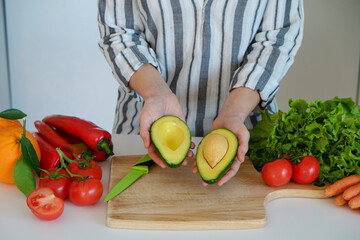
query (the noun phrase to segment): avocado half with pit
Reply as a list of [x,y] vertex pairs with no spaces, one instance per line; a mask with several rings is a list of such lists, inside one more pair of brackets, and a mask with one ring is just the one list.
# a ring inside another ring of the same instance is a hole
[[151,127],[150,132],[151,139],[154,146],[164,161],[169,167],[174,168],[178,167],[182,164],[185,159],[190,148],[191,142],[191,134],[189,129],[185,122],[179,118],[175,116],[163,116],[154,122]]
[[202,140],[198,146],[196,156],[196,162],[199,173],[201,177],[206,183],[211,184],[216,183],[229,169],[233,163],[237,153],[238,145],[238,140],[234,133],[229,130],[225,129],[215,129],[205,136]]

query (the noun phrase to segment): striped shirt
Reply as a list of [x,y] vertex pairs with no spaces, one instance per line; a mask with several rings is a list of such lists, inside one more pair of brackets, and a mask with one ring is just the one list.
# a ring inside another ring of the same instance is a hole
[[[302,0],[109,0],[98,0],[98,21],[101,38],[99,46],[110,66],[115,77],[120,84],[113,132],[125,134],[139,134],[139,118],[143,105],[143,99],[129,87],[129,78],[145,63],[149,63],[156,67],[172,91],[176,94],[183,109],[187,124],[193,136],[202,136],[210,131],[211,126],[227,96],[232,89],[243,86],[258,91],[261,98],[259,110],[267,109],[272,113],[278,110],[274,97],[279,87],[279,83],[292,64],[302,41],[304,17]],[[258,120],[260,115],[253,112],[244,123],[250,129]]]

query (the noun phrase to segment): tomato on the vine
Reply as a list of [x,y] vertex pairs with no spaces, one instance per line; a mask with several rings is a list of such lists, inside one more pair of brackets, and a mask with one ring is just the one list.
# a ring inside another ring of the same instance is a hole
[[81,206],[90,205],[95,203],[101,198],[103,191],[103,186],[100,180],[98,179],[92,178],[88,178],[90,179],[79,180],[74,181],[70,184],[69,191],[69,199],[74,203]]
[[56,196],[62,199],[66,199],[68,195],[68,190],[70,182],[70,178],[66,171],[63,169],[53,168],[51,168],[47,170],[47,172],[43,171],[40,178],[39,183],[39,187],[46,187],[51,188],[54,192],[55,196]]
[[56,197],[53,190],[50,188],[38,188],[34,190],[27,196],[27,201],[26,201],[28,206],[33,213],[35,215],[41,219],[46,220],[53,220],[57,218],[63,213],[64,207],[64,201],[60,198]]
[[311,183],[317,179],[319,175],[320,171],[320,165],[317,159],[313,156],[308,155],[308,156],[303,157],[299,164],[295,165],[293,165],[293,173],[292,180],[297,183],[302,184],[307,184]]
[[292,176],[292,167],[289,161],[288,161],[284,159],[277,159],[277,160],[267,163],[263,166],[261,173],[262,177],[266,184],[270,186],[274,186],[274,187],[283,185],[289,182]]
[[[70,172],[75,175],[81,175],[86,178],[87,177],[94,178],[100,180],[101,180],[102,176],[102,170],[98,163],[97,162],[90,159],[84,160],[85,159],[81,159],[75,162],[71,162],[67,167]],[[78,178],[76,177],[72,180],[77,180]]]

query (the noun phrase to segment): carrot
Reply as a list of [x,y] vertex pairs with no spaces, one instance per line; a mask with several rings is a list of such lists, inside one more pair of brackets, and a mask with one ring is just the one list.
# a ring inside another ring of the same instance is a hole
[[334,200],[335,205],[340,206],[344,205],[349,202],[347,201],[349,200],[344,199],[342,194],[341,194],[337,196]]
[[349,200],[356,196],[356,195],[360,194],[360,183],[356,184],[346,189],[343,193],[343,195],[342,193],[344,199]]
[[358,174],[354,174],[339,180],[332,184],[328,186],[325,190],[325,194],[329,197],[337,195],[343,192],[348,188],[358,183],[360,183],[360,177]]
[[354,197],[350,200],[349,200],[348,204],[351,209],[359,209],[360,207],[360,195],[358,195]]

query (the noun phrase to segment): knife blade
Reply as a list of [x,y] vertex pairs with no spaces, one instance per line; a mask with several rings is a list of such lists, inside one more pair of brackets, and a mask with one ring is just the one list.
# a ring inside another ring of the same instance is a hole
[[119,194],[131,185],[138,179],[142,176],[148,174],[149,170],[149,167],[154,164],[154,160],[153,162],[147,153],[145,156],[144,156],[134,164],[129,173],[128,173],[111,189],[107,195],[104,200],[104,202],[106,202],[110,200]]

